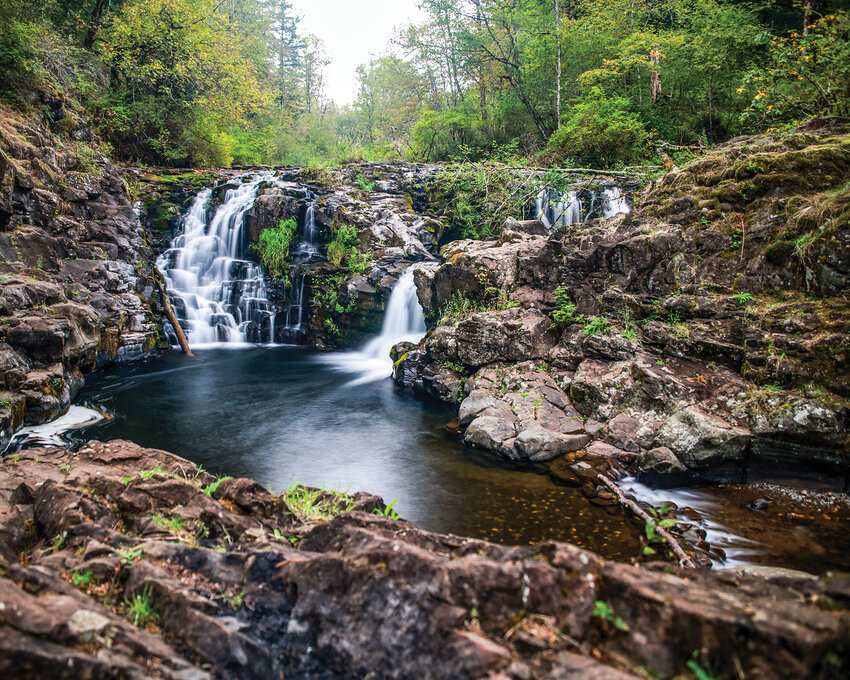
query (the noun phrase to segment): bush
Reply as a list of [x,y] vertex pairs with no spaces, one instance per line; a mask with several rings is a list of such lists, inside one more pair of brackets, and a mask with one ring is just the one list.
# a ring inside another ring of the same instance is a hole
[[346,255],[352,256],[358,253],[358,247],[360,243],[356,230],[353,226],[346,226],[341,228],[335,233],[334,238],[327,246],[327,252],[328,258],[334,266],[339,266]]
[[47,74],[41,63],[39,53],[36,46],[43,29],[36,24],[5,17],[2,11],[0,18],[6,24],[0,34],[0,97],[19,104],[18,89],[23,85],[34,85]]
[[252,248],[269,274],[275,278],[280,278],[284,271],[284,267],[289,257],[290,247],[297,228],[297,222],[293,217],[285,220],[281,220],[276,227],[264,230],[260,234],[258,243],[253,245]]
[[616,164],[633,162],[645,156],[648,134],[643,124],[637,116],[629,111],[629,100],[625,98],[606,97],[600,88],[594,88],[586,100],[576,104],[566,113],[565,121],[549,140],[548,148],[558,156],[568,156],[589,167],[610,168]]

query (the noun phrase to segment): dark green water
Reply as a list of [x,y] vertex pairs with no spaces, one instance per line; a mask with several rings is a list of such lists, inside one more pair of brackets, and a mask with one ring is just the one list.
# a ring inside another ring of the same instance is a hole
[[427,529],[510,543],[533,543],[551,539],[570,541],[611,558],[629,559],[640,551],[633,525],[621,515],[590,504],[575,489],[556,486],[544,475],[500,466],[490,456],[468,448],[442,426],[455,417],[457,410],[398,390],[389,379],[355,386],[346,385],[353,377],[329,366],[317,352],[292,347],[204,350],[193,360],[173,351],[161,359],[122,367],[89,377],[77,401],[102,408],[115,415],[112,420],[81,432],[86,438],[131,440],[141,445],[168,450],[199,463],[212,472],[252,478],[278,492],[294,481],[349,491],[364,490],[398,502],[395,507],[404,517]]

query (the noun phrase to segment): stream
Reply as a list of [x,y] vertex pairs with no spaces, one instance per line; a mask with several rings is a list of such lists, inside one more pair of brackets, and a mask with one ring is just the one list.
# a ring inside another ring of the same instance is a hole
[[[173,452],[217,474],[253,478],[278,494],[293,482],[351,492],[364,490],[381,496],[403,516],[426,529],[511,544],[531,544],[549,540],[568,541],[612,559],[628,561],[639,554],[641,527],[615,507],[592,504],[576,488],[556,485],[545,472],[515,467],[463,445],[455,429],[446,426],[457,416],[456,407],[419,398],[396,387],[391,380],[390,348],[401,340],[419,341],[427,329],[412,277],[415,264],[403,272],[390,295],[381,333],[356,351],[325,353],[293,345],[274,345],[280,336],[287,341],[301,332],[306,302],[302,277],[281,324],[266,297],[262,270],[247,258],[244,216],[253,204],[258,186],[269,176],[249,176],[227,193],[221,207],[209,209],[210,190],[201,191],[184,219],[184,230],[159,259],[170,285],[172,300],[197,359],[173,351],[158,359],[120,366],[90,375],[70,412],[53,423],[24,429],[16,438],[16,446],[118,438]],[[659,491],[629,479],[622,488],[657,507],[667,500],[676,503],[680,520],[705,533],[719,566],[765,565],[811,571],[850,570],[850,509],[846,496],[760,484]],[[537,199],[540,218],[553,224],[581,221],[582,202],[576,194],[552,195],[542,191]],[[314,208],[309,206],[302,224],[295,259],[304,264],[318,256]],[[613,187],[599,194],[604,214],[629,211],[624,196]]]

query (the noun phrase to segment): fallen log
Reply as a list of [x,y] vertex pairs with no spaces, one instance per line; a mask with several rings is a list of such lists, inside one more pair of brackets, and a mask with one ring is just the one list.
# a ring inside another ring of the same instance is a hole
[[164,277],[160,270],[154,265],[153,270],[155,283],[159,292],[165,314],[172,326],[174,330],[182,350],[187,356],[194,357],[182,329],[170,303],[168,293],[164,281]]
[[696,563],[684,550],[678,540],[634,501],[626,497],[616,483],[604,474],[599,474],[596,479],[617,496],[620,505],[653,526],[657,534],[662,537],[679,560],[679,566],[686,568],[696,568]]

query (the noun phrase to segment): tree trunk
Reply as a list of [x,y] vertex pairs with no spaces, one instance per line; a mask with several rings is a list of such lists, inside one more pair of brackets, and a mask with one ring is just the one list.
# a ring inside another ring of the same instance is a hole
[[175,332],[182,350],[187,356],[194,357],[189,347],[189,345],[177,318],[170,304],[168,293],[164,281],[164,277],[158,267],[154,266],[153,271],[155,281],[160,294],[164,311]]
[[661,52],[657,45],[650,53],[650,62],[652,66],[650,80],[650,96],[651,102],[656,103],[662,93],[662,88],[660,70],[660,66]]
[[560,126],[561,116],[561,90],[562,68],[561,22],[560,21],[559,0],[555,0],[555,14],[556,32],[557,54],[557,71],[556,94],[556,128]]

